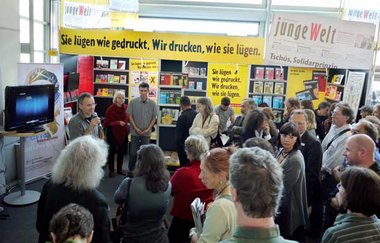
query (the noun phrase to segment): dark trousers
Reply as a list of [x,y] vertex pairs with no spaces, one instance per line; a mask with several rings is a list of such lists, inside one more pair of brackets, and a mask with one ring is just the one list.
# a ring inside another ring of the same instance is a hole
[[132,134],[131,138],[130,149],[129,153],[129,157],[128,168],[131,173],[134,170],[136,162],[137,156],[137,152],[140,148],[141,145],[149,144],[150,142],[150,136],[133,136]]
[[190,229],[194,227],[194,225],[193,221],[189,221],[181,219],[177,217],[173,217],[168,233],[168,235],[170,243],[186,243],[190,241],[189,238],[189,233]]
[[190,161],[187,159],[187,155],[184,148],[184,144],[183,143],[181,144],[177,144],[177,152],[180,164],[180,167],[182,167]]
[[321,180],[322,185],[323,205],[323,213],[322,230],[322,234],[323,234],[325,230],[333,225],[335,221],[335,219],[339,211],[335,209],[330,206],[331,197],[332,198],[336,195],[337,191],[336,185],[338,184],[338,183],[333,176],[327,173],[325,173],[323,180]]
[[111,129],[107,129],[107,142],[109,145],[109,152],[107,160],[108,167],[109,169],[109,173],[114,172],[114,165],[115,155],[117,155],[117,171],[120,172],[122,171],[122,167],[124,159],[124,154],[126,153],[128,144],[128,138],[127,136],[123,144],[117,144],[119,143],[115,140],[113,135]]

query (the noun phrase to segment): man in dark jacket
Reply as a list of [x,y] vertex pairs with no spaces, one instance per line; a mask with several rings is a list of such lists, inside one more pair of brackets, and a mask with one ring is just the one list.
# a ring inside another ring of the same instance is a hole
[[185,164],[189,162],[184,148],[184,143],[186,139],[189,135],[189,130],[197,113],[192,108],[190,100],[187,96],[183,96],[180,100],[181,114],[178,119],[176,125],[176,141],[177,151],[181,167],[185,165]]

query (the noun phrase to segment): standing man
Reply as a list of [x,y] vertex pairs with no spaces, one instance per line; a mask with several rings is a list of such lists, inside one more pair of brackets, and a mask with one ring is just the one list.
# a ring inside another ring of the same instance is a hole
[[230,98],[228,97],[223,97],[221,101],[221,105],[217,106],[215,109],[215,114],[219,116],[219,131],[220,133],[224,133],[227,132],[227,122],[230,118],[231,124],[235,123],[235,117],[233,109],[230,106]]
[[232,155],[230,167],[230,176],[232,199],[235,205],[237,212],[237,226],[232,238],[222,242],[258,242],[262,243],[269,242],[279,242],[283,243],[295,241],[285,240],[280,234],[279,226],[275,224],[274,219],[279,206],[283,190],[283,175],[282,170],[279,164],[270,152],[264,150],[257,147],[240,149]]
[[78,98],[78,105],[79,109],[78,113],[71,118],[68,125],[69,129],[70,136],[70,140],[74,140],[75,138],[86,135],[91,135],[100,139],[104,139],[104,134],[103,130],[101,126],[101,119],[97,115],[95,111],[96,104],[95,103],[94,98],[90,93],[84,92]]
[[142,82],[139,86],[139,91],[140,97],[137,97],[131,100],[128,106],[127,112],[129,115],[129,119],[131,127],[130,131],[131,135],[130,151],[128,167],[131,174],[134,169],[137,157],[137,152],[141,145],[148,144],[150,143],[150,137],[152,132],[152,128],[156,122],[157,116],[157,108],[156,103],[152,100],[148,98],[149,88],[149,84]]
[[184,147],[184,143],[186,139],[189,135],[189,130],[197,113],[196,111],[192,109],[191,103],[189,98],[186,96],[182,96],[180,100],[181,115],[179,117],[176,124],[176,141],[177,151],[179,159],[180,165],[181,167],[185,165],[188,161],[186,153]]

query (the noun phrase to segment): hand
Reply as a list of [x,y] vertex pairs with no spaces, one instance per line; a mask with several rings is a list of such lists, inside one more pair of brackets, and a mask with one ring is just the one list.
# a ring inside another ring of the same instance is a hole
[[335,180],[340,181],[340,177],[342,173],[343,169],[343,167],[339,165],[340,166],[336,166],[333,170],[332,173],[335,179]]
[[268,123],[266,124],[265,125],[264,130],[264,134],[267,135],[271,134],[270,133],[270,127]]
[[101,121],[99,117],[93,117],[91,120],[90,124],[94,127],[99,124],[100,124]]
[[196,233],[196,228],[191,228],[189,234],[190,242],[192,243],[196,243],[198,240],[197,231]]
[[120,121],[120,125],[123,126],[125,126],[125,122],[124,121]]

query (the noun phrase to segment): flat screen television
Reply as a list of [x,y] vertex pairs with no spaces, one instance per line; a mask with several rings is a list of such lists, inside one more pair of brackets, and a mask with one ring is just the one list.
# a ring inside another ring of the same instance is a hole
[[7,131],[16,131],[21,132],[36,131],[40,130],[41,125],[54,121],[55,90],[54,85],[50,84],[46,85],[38,85],[16,86],[7,86],[5,89],[5,120],[4,129]]

